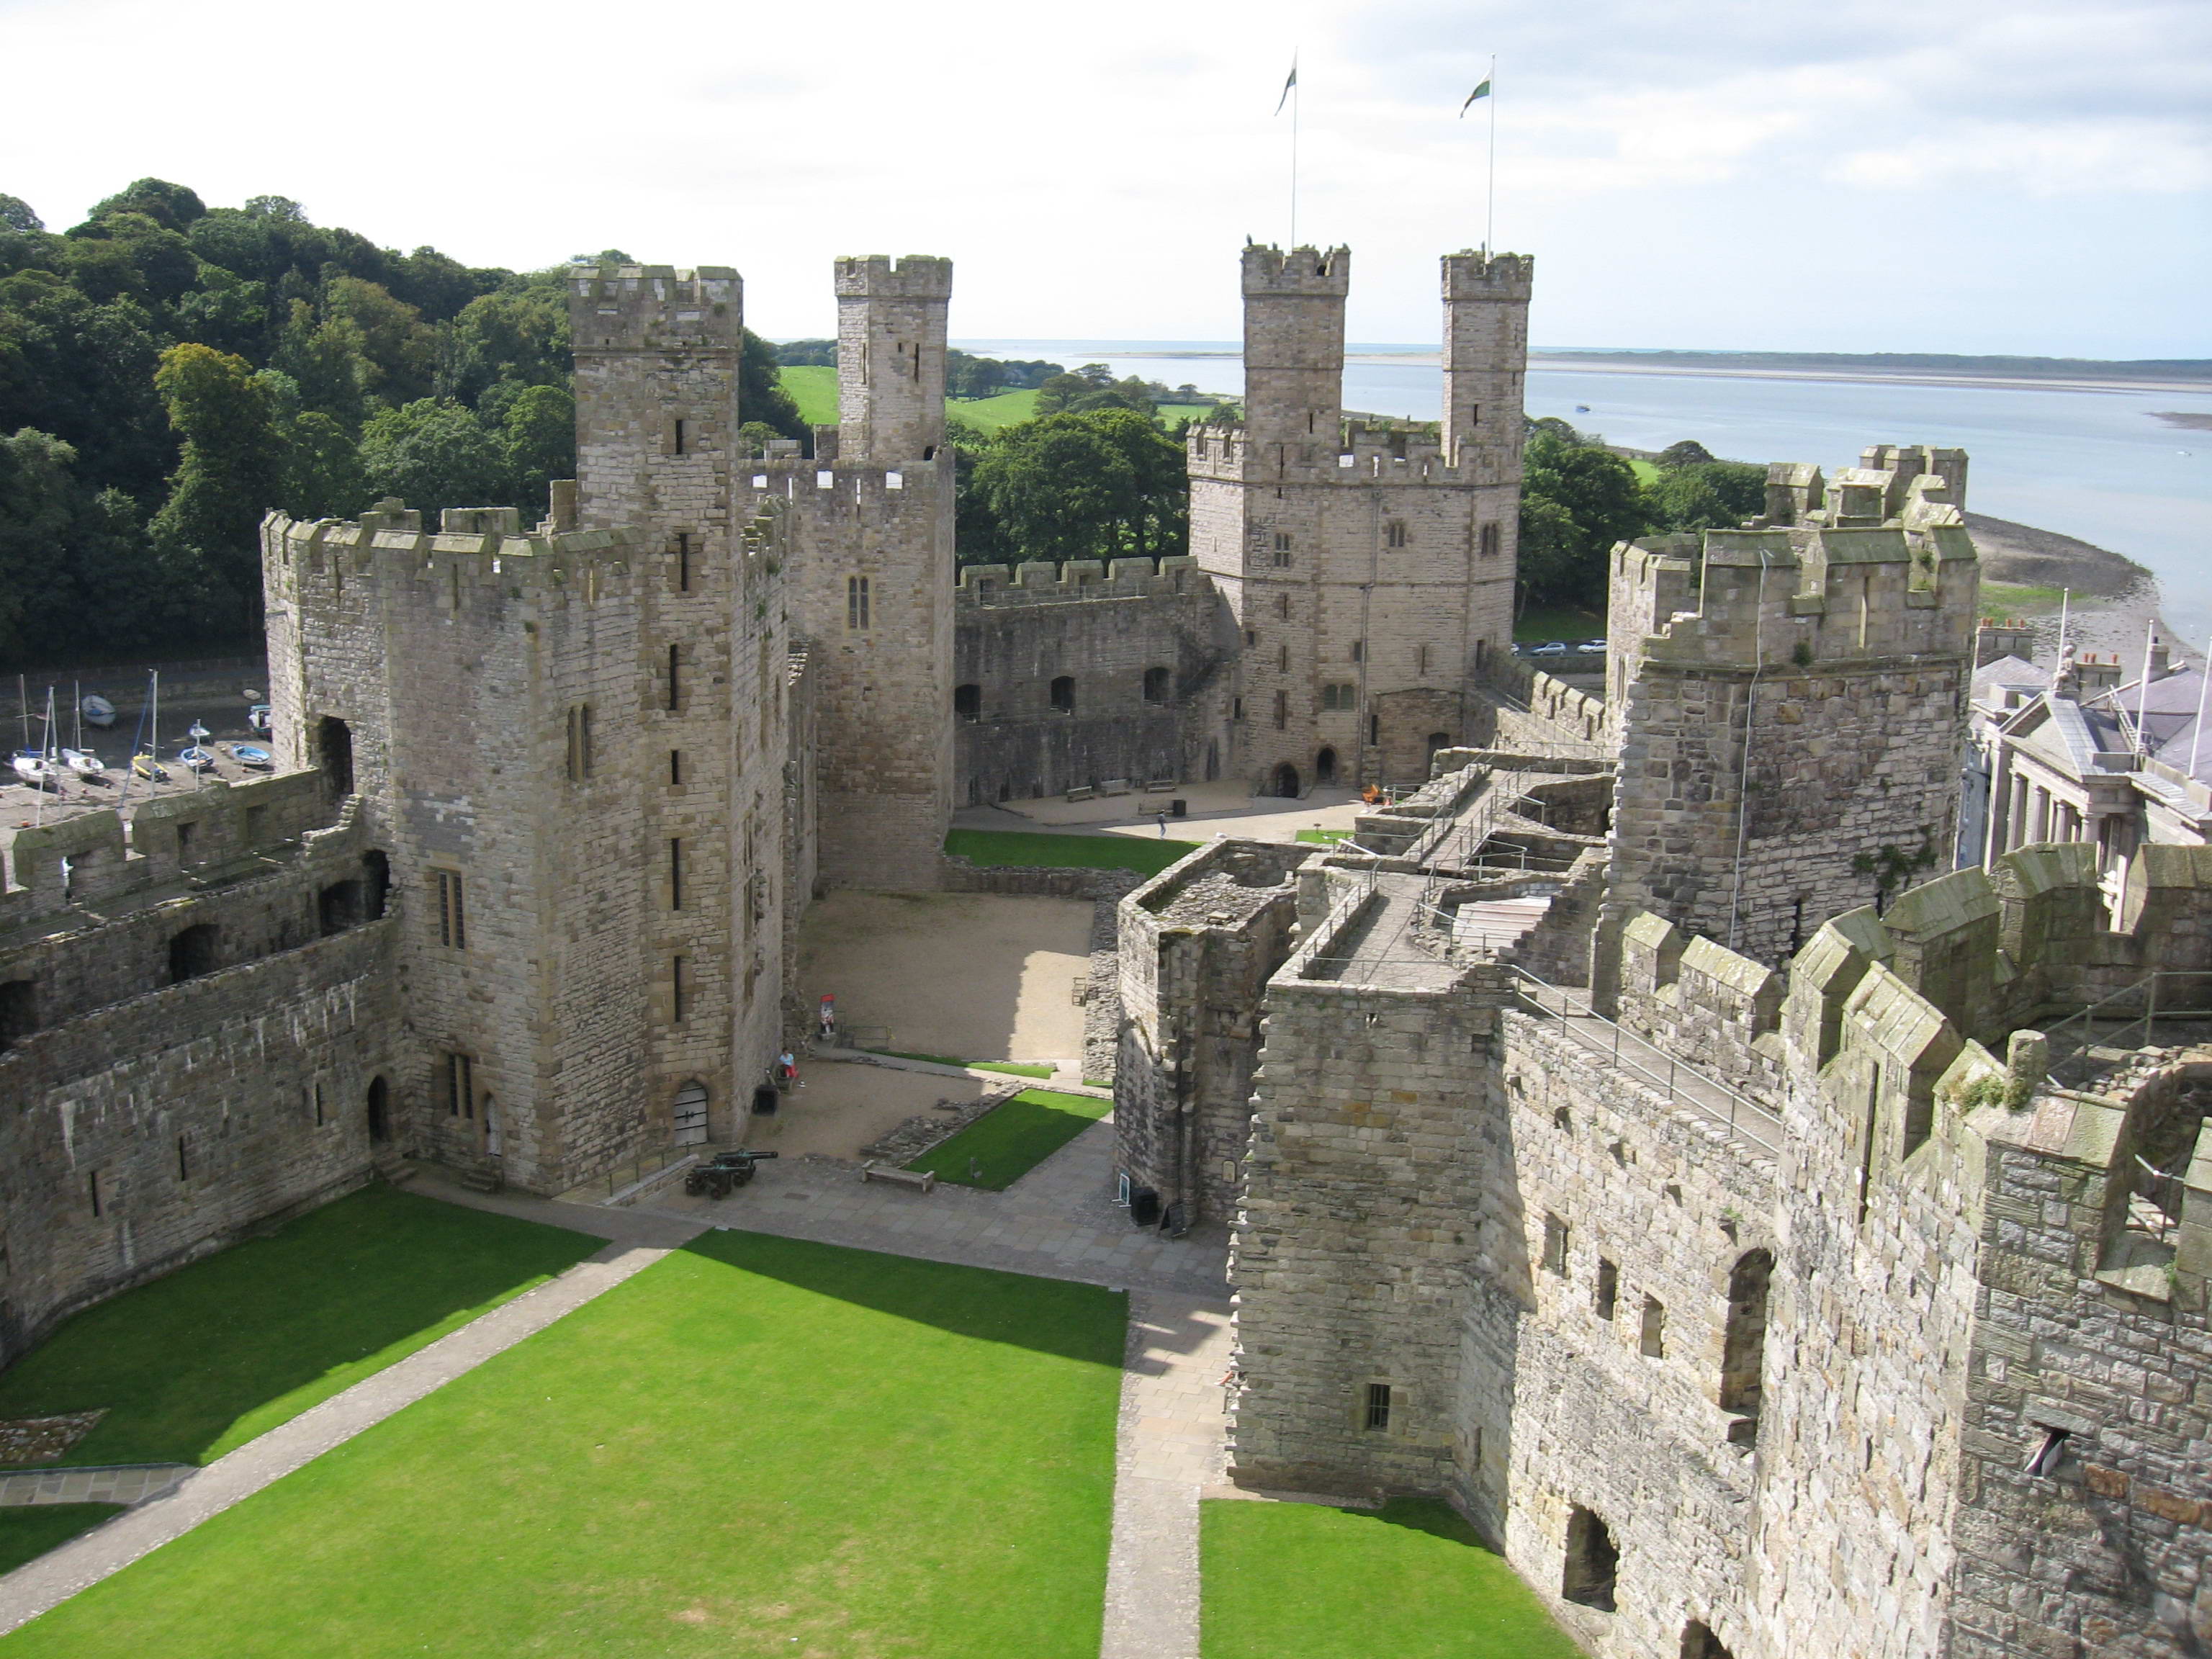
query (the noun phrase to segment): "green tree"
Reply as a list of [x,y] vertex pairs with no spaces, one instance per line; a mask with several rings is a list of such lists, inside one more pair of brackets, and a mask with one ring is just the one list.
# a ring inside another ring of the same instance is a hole
[[771,426],[781,435],[804,441],[811,437],[811,429],[801,418],[796,404],[778,378],[779,362],[775,347],[749,329],[744,331],[740,369],[739,410],[746,420]]
[[121,191],[98,203],[88,215],[88,222],[97,222],[113,214],[141,215],[171,232],[183,232],[208,211],[201,198],[189,188],[151,177],[137,179]]
[[179,613],[226,637],[247,631],[259,621],[258,522],[278,495],[277,447],[267,389],[245,360],[190,342],[164,352],[154,382],[183,447],[167,499],[148,529]]
[[500,442],[470,409],[451,399],[423,398],[373,415],[363,433],[359,454],[372,496],[395,495],[423,512],[430,523],[445,507],[495,504],[507,489],[509,463]]
[[[1556,431],[1542,428],[1528,442],[1525,450],[1522,522],[1521,582],[1525,600],[1564,604],[1593,604],[1603,599],[1610,551],[1615,542],[1641,534],[1647,526],[1646,509],[1633,469],[1623,459],[1592,441],[1571,441]],[[1558,508],[1565,521],[1539,506],[1540,502]],[[1532,563],[1532,540],[1540,545]]]
[[361,357],[368,366],[367,391],[383,402],[395,405],[430,395],[437,355],[436,332],[422,322],[418,309],[395,298],[382,284],[353,276],[337,276],[327,284],[324,310],[330,321],[349,325],[356,331]]
[[576,477],[575,407],[574,397],[564,386],[537,386],[524,389],[506,409],[501,439],[510,479],[508,499],[523,508],[526,522],[542,519],[550,509],[550,481]]
[[358,428],[368,410],[367,386],[372,372],[365,356],[366,342],[358,326],[346,319],[318,321],[308,301],[295,299],[289,306],[289,319],[280,335],[270,361],[297,384],[302,406],[328,413],[349,427]]
[[975,459],[971,488],[977,504],[1020,557],[1058,560],[1180,551],[1187,536],[1188,507],[1180,451],[1146,416],[1125,408],[1056,414],[1003,430]]
[[1684,440],[1673,443],[1657,455],[1655,464],[1662,469],[1712,463],[1715,459],[1701,442],[1692,440]]
[[1737,462],[1688,463],[1665,468],[1643,490],[1647,519],[1653,527],[1675,532],[1692,532],[1716,527],[1733,527],[1765,510],[1765,469]]
[[279,502],[290,516],[305,519],[353,516],[371,500],[356,439],[345,425],[326,412],[309,410],[293,416],[285,432],[283,470]]
[[45,229],[43,222],[29,205],[21,198],[6,193],[0,193],[0,225],[17,232],[37,232]]

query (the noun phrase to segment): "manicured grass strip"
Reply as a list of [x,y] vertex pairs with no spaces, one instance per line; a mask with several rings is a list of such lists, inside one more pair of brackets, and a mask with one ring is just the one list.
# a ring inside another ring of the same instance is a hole
[[124,1506],[106,1504],[61,1504],[0,1507],[0,1574],[9,1572],[121,1511]]
[[276,1231],[195,1263],[76,1316],[0,1379],[0,1418],[106,1407],[108,1413],[64,1461],[70,1464],[209,1462],[599,1250],[600,1238],[464,1208],[376,1184],[318,1209]]
[[0,1659],[109,1659],[134,1653],[171,1659],[1097,1659],[1109,1540],[1125,1297],[1093,1287],[734,1232],[709,1234],[474,1370],[3,1638]]
[[880,1049],[872,1049],[865,1051],[890,1057],[964,1068],[969,1062],[961,1059],[927,1054]]
[[1514,623],[1513,637],[1516,642],[1526,644],[1558,641],[1570,643],[1605,635],[1608,628],[1606,617],[1598,612],[1572,608],[1526,610]]
[[1350,839],[1353,832],[1349,830],[1300,830],[1296,834],[1297,842],[1328,845],[1334,845]]
[[969,400],[947,398],[946,414],[988,434],[1036,418],[1036,389],[1010,390],[986,398]]
[[1111,1089],[1114,1085],[1111,1080],[1087,1079],[1083,1079],[1087,1087]]
[[1048,1066],[1022,1062],[978,1061],[973,1063],[972,1069],[1036,1079],[1048,1079],[1054,1075],[1054,1068]]
[[810,425],[836,424],[840,417],[836,368],[823,365],[780,366],[777,372],[781,386],[798,406],[801,419]]
[[1202,1659],[1579,1659],[1580,1652],[1516,1575],[1445,1504],[1431,1499],[1401,1499],[1376,1512],[1302,1504],[1211,1500],[1201,1503]]
[[2058,607],[2063,595],[2062,590],[2055,586],[2006,583],[1984,580],[1979,585],[1984,609],[1994,606],[2001,610],[2007,607],[2026,610]]
[[1126,868],[1151,876],[1197,849],[1199,843],[1178,840],[1113,835],[1091,836],[955,829],[947,836],[945,850],[982,867],[1015,866],[1070,868]]
[[[941,1182],[1001,1191],[1112,1109],[1112,1100],[1041,1090],[1024,1090],[905,1167],[916,1171],[934,1170]],[[971,1158],[981,1167],[981,1179],[971,1178],[969,1170]]]

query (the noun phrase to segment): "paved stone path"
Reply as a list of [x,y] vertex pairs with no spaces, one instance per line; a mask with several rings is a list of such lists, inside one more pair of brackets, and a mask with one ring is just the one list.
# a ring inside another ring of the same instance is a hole
[[685,1196],[676,1182],[640,1199],[632,1208],[641,1213],[1046,1277],[1218,1299],[1226,1297],[1226,1232],[1218,1226],[1195,1229],[1181,1240],[1130,1224],[1127,1212],[1113,1202],[1114,1137],[1109,1118],[1091,1127],[1002,1194],[941,1183],[931,1193],[886,1183],[862,1183],[856,1164],[805,1158],[764,1164],[752,1184],[722,1200]]
[[0,1475],[0,1508],[83,1503],[133,1505],[173,1486],[198,1466],[185,1464],[61,1467]]
[[1200,1601],[1198,1502],[1225,1482],[1223,1380],[1231,1358],[1231,1304],[1157,1292],[1133,1292],[1119,1414],[1113,1528],[1101,1659],[1198,1659]]
[[[206,1466],[189,1471],[169,1492],[143,1503],[0,1579],[0,1632],[11,1631],[477,1366],[634,1275],[696,1233],[697,1227],[629,1212],[562,1206],[561,1224],[613,1240],[594,1256]],[[536,1219],[553,1206],[543,1200],[530,1200]]]

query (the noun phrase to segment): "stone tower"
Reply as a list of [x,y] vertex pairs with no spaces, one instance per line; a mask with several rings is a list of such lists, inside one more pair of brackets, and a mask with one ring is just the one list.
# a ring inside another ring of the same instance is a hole
[[784,459],[757,468],[754,488],[787,501],[799,528],[801,607],[817,708],[821,878],[835,884],[896,889],[934,887],[951,806],[954,465],[943,445],[946,322],[952,267],[943,258],[842,258],[836,263],[841,421],[832,441],[823,428],[813,461]]
[[1247,246],[1242,258],[1246,353],[1244,424],[1197,427],[1189,439],[1192,553],[1224,596],[1243,636],[1230,766],[1265,793],[1300,793],[1315,784],[1422,781],[1432,750],[1473,738],[1474,684],[1492,653],[1509,648],[1518,498],[1521,404],[1531,262],[1516,256],[1450,255],[1443,264],[1449,416],[1443,443],[1403,422],[1347,423],[1340,404],[1350,251]]
[[[733,561],[739,373],[743,345],[742,282],[731,269],[639,266],[577,268],[569,280],[579,441],[579,520],[586,530],[631,526],[646,544],[638,577],[636,669],[644,687],[639,740],[655,775],[637,794],[645,911],[645,977],[654,1008],[646,1100],[668,1107],[688,1088],[703,1087],[710,1109],[726,1107],[751,1081],[751,1064],[740,1082],[732,1054],[741,1017],[743,969],[734,962],[733,896],[750,872],[733,869],[736,771],[744,760],[744,692],[753,684],[738,654],[743,635],[760,619],[737,614],[741,574]],[[773,1054],[773,1021],[745,1048],[763,1066]],[[605,743],[600,716],[591,740]]]
[[1755,959],[1775,963],[1792,955],[1828,916],[1886,900],[1941,867],[1954,835],[1978,611],[1978,562],[1948,476],[1920,471],[1928,451],[1889,451],[1898,466],[1848,468],[1823,481],[1817,468],[1778,463],[1770,483],[1770,514],[1743,528],[1620,544],[1613,555],[1607,703],[1620,757],[1613,811],[1613,915],[1639,906]]

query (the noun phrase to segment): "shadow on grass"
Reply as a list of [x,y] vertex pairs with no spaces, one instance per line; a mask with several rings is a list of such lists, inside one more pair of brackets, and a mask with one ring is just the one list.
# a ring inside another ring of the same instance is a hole
[[76,1315],[0,1377],[0,1419],[105,1407],[107,1415],[61,1462],[68,1464],[210,1461],[597,1251],[601,1239],[401,1193],[380,1183],[337,1200],[259,1237],[210,1256]]
[[0,1575],[11,1571],[119,1513],[125,1506],[104,1504],[57,1504],[0,1508]]
[[954,830],[949,833],[943,850],[981,867],[1016,866],[1062,868],[1120,868],[1154,875],[1198,848],[1200,843],[1188,841],[1113,835],[1081,835],[1042,831]]
[[757,1233],[708,1231],[683,1249],[804,1290],[953,1334],[1120,1370],[1125,1343],[1126,1294],[1101,1287]]

